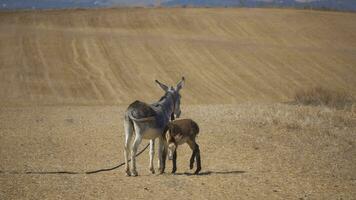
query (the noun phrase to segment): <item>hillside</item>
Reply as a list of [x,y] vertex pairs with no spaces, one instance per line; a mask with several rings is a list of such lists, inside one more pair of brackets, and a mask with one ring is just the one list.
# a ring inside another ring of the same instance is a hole
[[193,6],[202,7],[206,6],[217,7],[234,7],[232,6],[239,7],[274,7],[279,8],[286,7],[293,8],[316,9],[333,10],[356,11],[356,5],[355,1],[351,0],[277,0],[218,0],[220,1],[214,0],[170,0],[163,3],[164,6]]
[[0,0],[0,10],[32,9],[54,9],[77,8],[92,8],[115,7],[154,7],[158,5],[165,7],[170,7],[174,6],[183,7],[189,6],[200,7],[257,7],[259,8],[264,7],[273,7],[280,8],[282,7],[295,8],[332,10],[347,11],[356,11],[356,2],[353,0],[277,0],[205,0],[58,0],[54,1],[42,0]]
[[337,90],[344,90],[356,95],[356,56],[356,14],[346,13],[265,9],[133,9],[72,10],[56,11],[4,12],[0,13],[0,105],[67,105],[112,104],[126,105],[134,99],[156,100],[161,94],[161,90],[154,85],[154,78],[173,85],[183,74],[188,79],[183,94],[184,104],[239,103],[249,101],[277,102],[290,101],[296,89],[320,86]]

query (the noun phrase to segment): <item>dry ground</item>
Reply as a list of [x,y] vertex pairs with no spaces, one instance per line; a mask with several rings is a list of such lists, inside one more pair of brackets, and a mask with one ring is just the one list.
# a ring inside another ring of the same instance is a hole
[[[138,159],[139,177],[125,177],[123,168],[113,171],[89,175],[45,175],[1,174],[0,199],[54,199],[58,198],[69,199],[113,199],[154,198],[165,199],[169,197],[173,199],[284,199],[354,199],[356,194],[355,155],[356,113],[332,110],[325,108],[304,107],[279,104],[269,105],[241,104],[234,106],[220,105],[210,106],[184,106],[184,117],[189,116],[196,120],[201,125],[201,133],[198,140],[201,147],[203,168],[201,176],[188,176],[183,173],[189,172],[188,161],[191,152],[187,146],[182,146],[178,153],[178,175],[151,175],[148,170],[148,152],[144,152]],[[85,171],[114,166],[123,160],[123,134],[122,121],[123,107],[109,106],[95,106],[65,107],[49,107],[2,108],[0,116],[1,134],[1,170],[26,171],[54,171],[58,170]],[[171,162],[166,170],[171,170]]]
[[[281,103],[291,101],[294,93],[297,89],[320,86],[356,95],[356,14],[328,12],[267,9],[103,9],[99,10],[82,10],[14,12],[0,13],[0,199],[133,199],[137,198],[174,199],[356,199],[356,109],[338,110],[322,107],[301,106]],[[139,177],[124,177],[123,167],[113,171],[89,175],[47,175],[21,174],[27,171],[53,171],[57,170],[84,171],[113,166],[123,160],[123,137],[122,116],[126,105],[137,98],[151,102],[159,98],[162,93],[154,84],[153,79],[159,79],[172,85],[184,74],[188,83],[182,91],[183,117],[194,118],[202,128],[197,142],[201,145],[203,170],[201,176],[190,176],[188,166],[190,151],[186,145],[180,148],[178,154],[178,174],[150,175],[148,169],[148,152],[144,152],[138,159]]]
[[[201,133],[198,140],[201,147],[203,167],[202,176],[189,176],[183,174],[188,171],[188,160],[191,153],[185,145],[178,152],[178,175],[165,174],[161,176],[151,175],[148,170],[148,152],[144,152],[138,159],[139,178],[125,177],[123,169],[91,175],[45,175],[1,174],[0,199],[80,199],[102,199],[165,198],[180,199],[293,199],[354,199],[356,194],[355,159],[356,147],[356,113],[336,111],[325,108],[303,107],[279,104],[269,105],[242,104],[234,106],[219,105],[211,106],[184,106],[184,117],[189,116],[196,120],[201,125]],[[51,107],[2,108],[0,116],[1,134],[1,170],[26,171],[54,171],[58,170],[85,171],[114,166],[123,160],[122,142],[123,144],[122,115],[125,108],[113,106],[97,106],[64,107]],[[167,171],[171,169],[170,162]]]

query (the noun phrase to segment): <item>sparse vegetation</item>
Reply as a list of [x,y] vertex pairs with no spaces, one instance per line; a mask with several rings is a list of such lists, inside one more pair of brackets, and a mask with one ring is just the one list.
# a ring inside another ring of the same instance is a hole
[[350,108],[351,108],[354,101],[354,98],[349,93],[342,91],[337,91],[328,89],[321,87],[315,87],[310,89],[302,90],[297,91],[294,97],[295,102],[302,105],[303,105],[326,106],[339,109]]

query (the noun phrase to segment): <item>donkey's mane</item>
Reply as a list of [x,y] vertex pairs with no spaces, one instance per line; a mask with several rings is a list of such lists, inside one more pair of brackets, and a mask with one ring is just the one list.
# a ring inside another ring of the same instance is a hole
[[171,95],[173,99],[173,94],[169,92],[166,92],[159,100],[158,102],[160,102],[167,98],[168,98],[169,95]]

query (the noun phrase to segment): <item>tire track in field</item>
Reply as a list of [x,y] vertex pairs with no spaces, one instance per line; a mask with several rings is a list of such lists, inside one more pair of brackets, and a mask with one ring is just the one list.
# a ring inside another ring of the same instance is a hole
[[[103,96],[100,91],[96,85],[94,81],[97,76],[97,75],[92,73],[90,70],[90,66],[87,66],[85,59],[87,59],[82,57],[84,56],[88,57],[87,52],[82,52],[82,51],[79,44],[80,44],[78,40],[73,40],[72,44],[72,48],[74,57],[74,60],[73,60],[76,65],[77,69],[78,69],[86,75],[84,76],[89,83],[91,87],[92,92],[95,92],[91,94],[96,94],[87,98],[96,98],[100,100],[103,100]],[[77,72],[78,76],[83,77],[83,76],[84,75],[79,72]]]
[[187,79],[187,86],[184,91],[185,103],[199,104],[234,103],[246,101],[285,101],[291,98],[295,90],[319,85],[336,89],[353,90],[356,82],[352,77],[356,76],[356,61],[353,57],[356,51],[356,26],[351,19],[356,19],[356,14],[331,12],[325,13],[311,11],[243,9],[117,9],[100,10],[24,12],[1,14],[0,27],[1,44],[8,46],[16,45],[21,37],[19,49],[23,49],[16,59],[6,59],[13,51],[1,47],[0,56],[1,64],[6,77],[12,77],[11,84],[5,83],[8,79],[0,80],[3,88],[0,103],[7,102],[18,104],[26,102],[52,104],[96,104],[129,103],[134,99],[157,99],[161,93],[154,84],[154,79],[159,79],[172,86],[183,74]]
[[41,70],[44,75],[44,78],[47,84],[46,84],[53,94],[54,96],[54,98],[59,98],[60,96],[54,84],[53,83],[53,79],[51,79],[50,74],[50,67],[45,56],[43,51],[41,50],[45,48],[41,48],[38,38],[35,40],[35,44],[33,49],[37,50],[37,53],[39,57],[40,61],[42,64],[42,70]]

